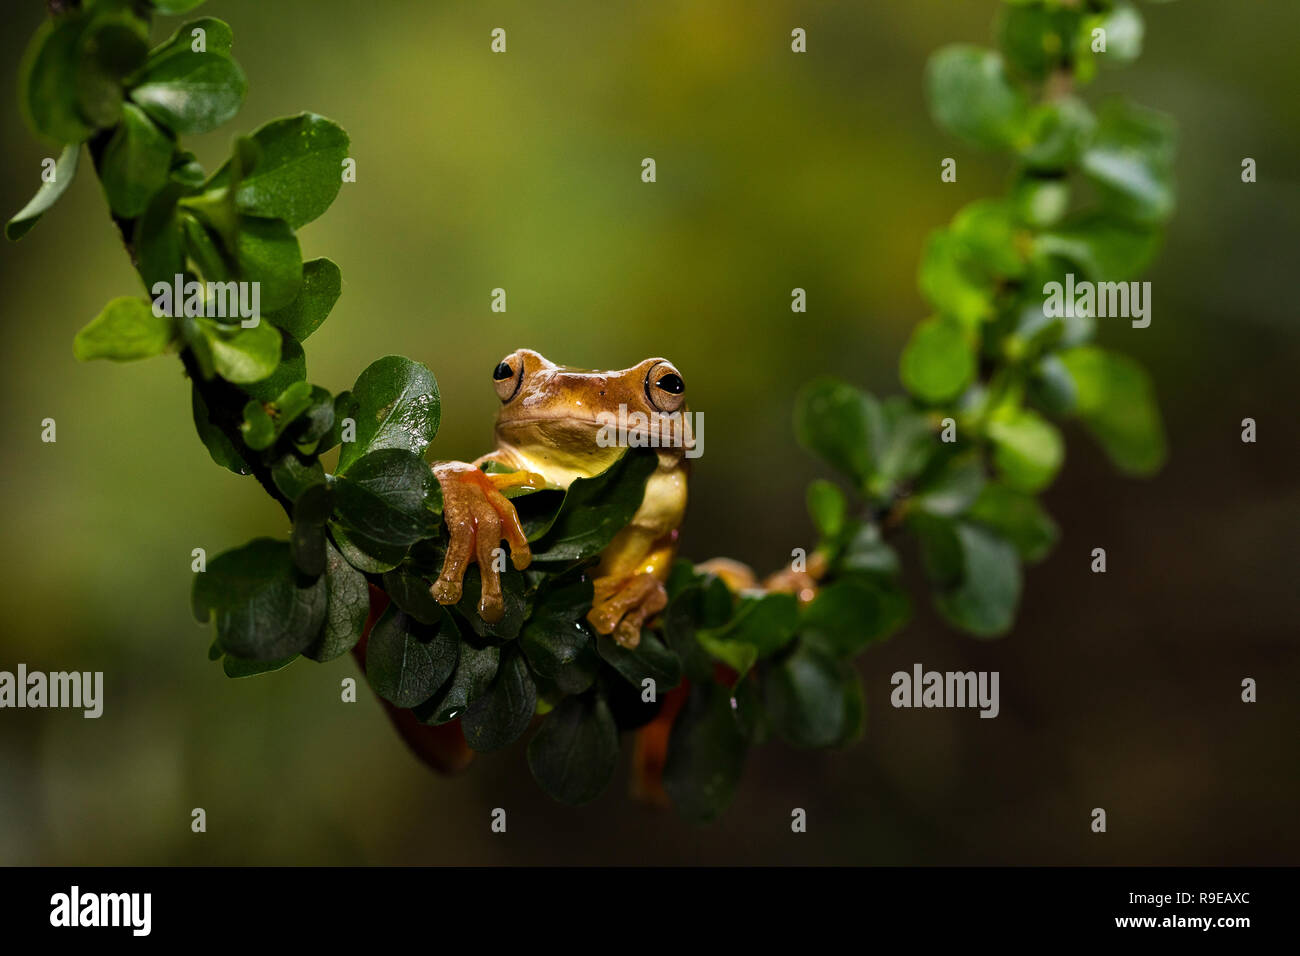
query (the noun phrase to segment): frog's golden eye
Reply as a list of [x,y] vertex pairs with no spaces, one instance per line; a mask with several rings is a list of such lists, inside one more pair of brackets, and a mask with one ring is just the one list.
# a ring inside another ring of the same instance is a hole
[[647,375],[645,390],[651,405],[659,411],[671,413],[680,409],[684,403],[685,384],[681,376],[671,365],[661,362],[652,367]]
[[499,398],[504,403],[509,401],[517,393],[522,382],[523,364],[521,357],[517,356],[509,356],[497,365],[493,373],[494,385]]

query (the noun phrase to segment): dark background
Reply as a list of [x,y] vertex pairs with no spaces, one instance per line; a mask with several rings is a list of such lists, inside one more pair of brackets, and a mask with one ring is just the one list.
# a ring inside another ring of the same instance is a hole
[[[257,486],[214,467],[192,431],[187,386],[174,358],[124,366],[75,363],[71,337],[110,297],[139,291],[88,168],[33,234],[0,255],[0,527],[0,668],[104,670],[106,706],[97,722],[70,711],[0,711],[0,863],[774,862],[779,863],[1298,863],[1296,619],[1297,495],[1295,302],[1298,4],[1146,4],[1148,48],[1136,66],[1104,74],[1089,96],[1116,89],[1178,118],[1180,207],[1154,271],[1151,328],[1102,323],[1101,343],[1139,356],[1151,369],[1170,430],[1168,466],[1147,482],[1118,477],[1083,433],[1070,428],[1067,468],[1045,499],[1064,532],[1055,554],[1028,573],[1021,617],[1007,638],[985,643],[949,630],[925,607],[905,630],[859,659],[869,706],[866,739],[847,751],[803,753],[774,742],[754,755],[730,813],[704,830],[629,801],[621,777],[592,807],[556,806],[530,781],[522,747],[480,758],[466,776],[437,779],[409,756],[365,688],[358,704],[339,703],[339,679],[357,673],[350,658],[232,682],[204,658],[210,636],[188,614],[191,548],[216,552],[285,528],[282,514]],[[339,391],[372,359],[395,351],[427,362],[441,382],[444,426],[431,454],[469,459],[488,449],[495,403],[489,371],[505,352],[528,345],[565,364],[620,368],[661,353],[677,363],[708,426],[683,535],[686,556],[732,555],[769,570],[811,539],[802,490],[821,469],[795,445],[789,418],[797,386],[817,373],[839,374],[881,394],[897,391],[896,356],[925,309],[913,281],[923,239],[965,203],[1000,189],[1005,161],[960,145],[932,126],[921,93],[925,57],[948,41],[990,42],[993,1],[905,0],[866,4],[703,2],[437,4],[332,0],[213,0],[197,12],[229,20],[251,93],[234,125],[195,141],[202,161],[215,168],[235,132],[307,108],[331,116],[351,132],[359,179],[302,238],[305,256],[329,255],[342,266],[346,290],[329,323],[309,341],[309,379]],[[9,2],[0,50],[0,210],[17,211],[36,187],[43,156],[16,109],[16,63],[45,5]],[[1000,670],[1002,714],[891,709],[889,675],[918,661],[927,668]],[[489,54],[489,30],[507,28],[509,53]],[[809,54],[788,52],[792,27],[808,29]],[[792,287],[808,289],[809,314],[788,311]],[[939,160],[958,158],[958,183],[939,183]],[[491,808],[508,809],[508,834],[489,833]],[[489,312],[489,291],[507,287],[509,313]],[[1093,547],[1107,548],[1109,573],[1088,572]],[[640,183],[641,157],[656,157],[659,182]],[[1259,161],[1259,183],[1240,183],[1242,157]],[[1244,416],[1259,420],[1258,444],[1238,440]],[[791,808],[808,810],[808,833],[790,833]],[[1107,809],[1108,833],[1089,831],[1091,808]],[[207,810],[208,833],[190,832],[190,808]],[[1239,701],[1245,676],[1259,681],[1259,703]],[[40,443],[42,418],[58,420],[58,443]]]

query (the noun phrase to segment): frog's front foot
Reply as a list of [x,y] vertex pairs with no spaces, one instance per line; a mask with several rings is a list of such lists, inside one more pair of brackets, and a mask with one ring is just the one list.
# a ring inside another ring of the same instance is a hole
[[504,607],[496,552],[503,538],[509,543],[512,561],[516,569],[526,568],[531,561],[531,553],[514,505],[501,493],[500,488],[521,483],[517,474],[488,475],[473,465],[462,462],[439,462],[432,467],[441,487],[444,517],[450,537],[442,572],[431,588],[431,595],[441,604],[455,604],[461,599],[464,574],[469,564],[475,561],[479,564],[482,584],[478,612],[485,622],[494,623],[503,617]]
[[642,627],[646,620],[664,609],[668,601],[666,589],[661,581],[652,573],[643,572],[624,577],[613,576],[597,577],[594,582],[593,605],[586,618],[601,635],[610,635],[621,646],[632,650],[638,646]]

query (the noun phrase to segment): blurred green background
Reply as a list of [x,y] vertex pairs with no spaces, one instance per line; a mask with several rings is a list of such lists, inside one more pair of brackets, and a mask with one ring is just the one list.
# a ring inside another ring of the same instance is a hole
[[[1148,48],[1134,68],[1105,73],[1097,85],[1174,114],[1181,126],[1179,210],[1154,272],[1152,327],[1102,322],[1101,343],[1139,356],[1152,370],[1170,431],[1171,460],[1153,481],[1121,479],[1076,427],[1071,429],[1066,471],[1045,499],[1064,531],[1054,556],[1028,573],[1020,622],[1006,639],[983,643],[944,628],[926,606],[903,632],[860,658],[869,704],[866,739],[847,751],[804,753],[775,742],[755,753],[731,812],[704,830],[628,800],[623,776],[591,807],[556,806],[530,780],[522,747],[480,758],[466,776],[439,779],[410,757],[367,689],[357,704],[339,703],[339,680],[356,673],[352,658],[232,682],[204,658],[210,636],[188,613],[191,548],[214,554],[256,535],[286,532],[284,517],[256,485],[213,466],[191,428],[187,383],[172,358],[124,366],[75,363],[71,337],[110,297],[138,291],[92,175],[84,175],[31,235],[0,255],[2,514],[0,668],[104,670],[107,703],[97,722],[68,711],[0,711],[0,863],[1300,863],[1296,625],[1297,493],[1295,270],[1300,136],[1294,45],[1300,9],[1292,0],[1261,0],[1231,8],[1196,2],[1146,5]],[[339,391],[372,359],[395,351],[425,361],[438,375],[445,409],[434,456],[469,459],[488,449],[495,401],[489,372],[505,352],[527,345],[564,364],[620,368],[661,353],[679,365],[708,427],[682,540],[689,558],[728,554],[769,570],[811,539],[802,490],[819,469],[794,443],[789,419],[796,388],[815,373],[839,374],[881,394],[898,391],[896,361],[911,326],[925,315],[913,278],[924,237],[966,202],[999,190],[1007,168],[937,132],[922,100],[924,59],[948,41],[990,42],[994,0],[891,0],[887,2],[357,3],[352,0],[213,0],[198,11],[230,21],[251,93],[234,125],[191,143],[213,169],[236,131],[309,108],[350,130],[359,178],[303,237],[304,256],[329,255],[344,269],[344,298],[308,345],[309,379]],[[25,203],[52,148],[33,141],[14,106],[16,63],[45,5],[10,3],[0,44],[0,204],[7,216]],[[891,709],[889,675],[918,661],[927,668],[1000,670],[1002,714]],[[1238,441],[1243,416],[1259,419],[1259,444]],[[940,184],[939,160],[958,157],[958,183]],[[489,30],[507,28],[509,53],[489,53]],[[1090,574],[1089,552],[1106,547],[1110,573]],[[792,287],[808,289],[808,315],[789,312]],[[808,30],[808,55],[789,52],[792,27]],[[1109,833],[1089,832],[1092,807],[1109,811]],[[507,808],[508,834],[489,832],[491,808]],[[507,288],[509,312],[489,312],[490,289]],[[1259,680],[1259,703],[1239,702],[1244,676]],[[1259,161],[1259,183],[1240,183],[1242,157]],[[791,807],[808,810],[808,833],[790,833]],[[208,833],[190,832],[190,808],[207,809]],[[639,182],[643,156],[657,159],[658,183]],[[58,420],[57,444],[38,440],[44,417]]]

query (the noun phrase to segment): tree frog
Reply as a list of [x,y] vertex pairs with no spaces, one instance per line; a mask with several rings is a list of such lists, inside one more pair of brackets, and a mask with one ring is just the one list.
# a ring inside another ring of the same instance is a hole
[[[593,477],[610,467],[626,450],[617,443],[601,440],[603,423],[625,420],[644,446],[656,448],[658,463],[647,484],[642,502],[628,525],[620,530],[602,552],[595,570],[593,606],[586,617],[595,629],[628,649],[638,646],[642,625],[666,606],[665,581],[677,549],[678,529],[686,509],[688,464],[685,454],[692,442],[683,376],[670,361],[655,356],[620,371],[590,371],[556,365],[534,350],[520,349],[504,357],[491,376],[501,404],[495,424],[496,448],[472,462],[436,462],[432,467],[441,488],[450,542],[441,572],[430,591],[441,604],[458,603],[467,566],[477,560],[482,582],[478,614],[491,624],[505,613],[499,576],[492,554],[506,540],[515,568],[527,568],[532,556],[514,504],[501,492],[515,486],[567,489],[575,479]],[[480,466],[493,461],[514,470],[486,474]]]

